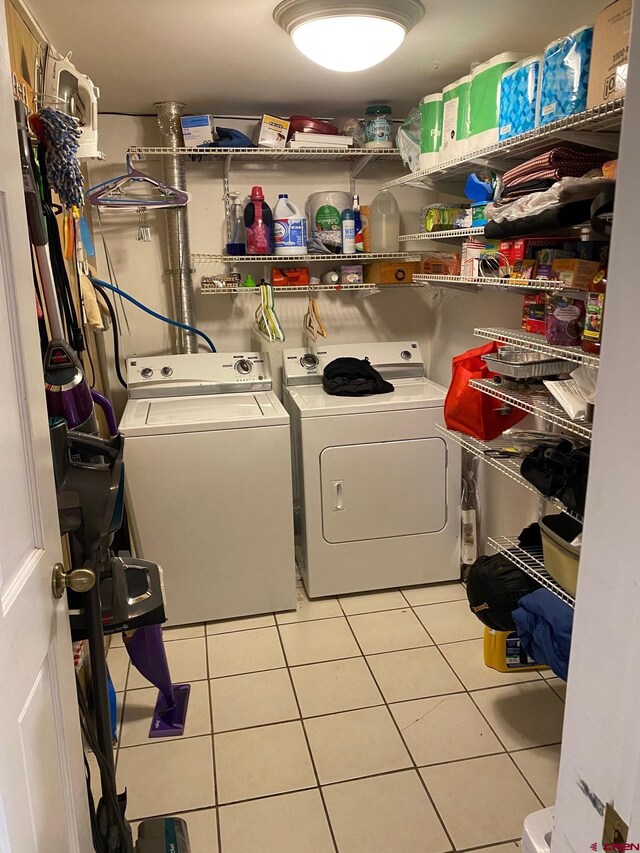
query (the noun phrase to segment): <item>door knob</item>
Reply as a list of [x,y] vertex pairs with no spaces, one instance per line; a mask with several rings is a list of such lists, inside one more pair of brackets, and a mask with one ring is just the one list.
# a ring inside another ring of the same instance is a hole
[[67,571],[61,563],[56,563],[53,568],[52,581],[52,588],[53,594],[56,599],[60,599],[63,595],[65,588],[69,588],[78,593],[86,593],[94,586],[96,578],[93,570],[89,566]]

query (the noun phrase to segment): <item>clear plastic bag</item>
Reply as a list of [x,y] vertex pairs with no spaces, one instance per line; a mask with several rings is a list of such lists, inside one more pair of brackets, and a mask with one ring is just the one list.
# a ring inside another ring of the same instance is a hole
[[411,171],[416,172],[419,168],[419,162],[421,147],[421,119],[419,107],[413,107],[401,125],[396,136],[396,145],[400,152],[405,165],[409,167]]

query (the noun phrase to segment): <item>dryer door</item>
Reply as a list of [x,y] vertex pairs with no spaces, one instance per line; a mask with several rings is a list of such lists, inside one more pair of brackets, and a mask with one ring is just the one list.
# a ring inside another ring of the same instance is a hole
[[443,530],[446,522],[446,445],[443,439],[433,438],[332,447],[324,449],[320,458],[324,539],[330,543],[336,543],[433,533]]

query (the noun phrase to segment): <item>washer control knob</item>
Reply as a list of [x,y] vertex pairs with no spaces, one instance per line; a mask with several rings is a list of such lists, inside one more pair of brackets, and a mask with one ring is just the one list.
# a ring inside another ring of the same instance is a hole
[[140,373],[143,378],[148,379],[152,377],[154,372],[152,368],[146,367],[141,369]]
[[235,367],[238,373],[246,375],[252,372],[253,366],[249,360],[245,359],[241,359],[236,362]]
[[318,366],[319,362],[318,358],[315,354],[311,353],[306,353],[301,357],[300,362],[303,367],[307,369],[312,369]]
[[401,357],[405,360],[411,360],[412,356],[412,355],[410,351],[405,350],[401,352]]
[[163,377],[169,377],[173,375],[173,370],[170,366],[166,366],[162,368],[160,372]]

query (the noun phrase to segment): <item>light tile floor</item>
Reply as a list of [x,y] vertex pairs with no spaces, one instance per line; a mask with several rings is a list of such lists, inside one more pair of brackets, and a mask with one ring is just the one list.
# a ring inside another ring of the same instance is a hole
[[129,792],[128,816],[135,828],[142,818],[173,813],[187,819],[193,853],[446,853],[451,850],[516,853],[524,815],[555,802],[565,683],[547,673],[501,674],[483,667],[481,625],[469,612],[461,584],[448,584],[309,601],[299,584],[297,611],[165,630],[165,641],[174,679],[193,683],[185,736],[150,742],[147,735],[156,694],[131,666],[119,641],[108,654],[122,715],[117,755],[117,782]]

